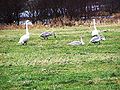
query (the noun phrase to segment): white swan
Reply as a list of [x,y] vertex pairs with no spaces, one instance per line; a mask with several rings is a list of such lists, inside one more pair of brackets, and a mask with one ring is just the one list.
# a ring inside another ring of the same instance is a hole
[[77,45],[84,45],[85,43],[83,41],[82,37],[80,37],[80,41],[73,41],[67,44],[70,45],[74,45],[72,46]]
[[97,29],[95,23],[95,19],[93,19],[93,22],[94,28],[92,32],[92,37],[97,36],[98,36],[100,31],[98,30]]
[[26,28],[26,34],[23,35],[20,39],[18,43],[22,45],[27,44],[28,41],[30,37],[30,33],[28,31],[28,24],[29,20],[26,20],[25,24]]

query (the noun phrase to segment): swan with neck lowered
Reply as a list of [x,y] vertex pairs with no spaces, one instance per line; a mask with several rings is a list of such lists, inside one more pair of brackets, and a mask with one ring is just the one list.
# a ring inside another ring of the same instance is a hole
[[30,37],[30,34],[28,30],[28,26],[29,20],[26,20],[25,24],[26,30],[26,34],[23,35],[20,39],[18,43],[22,45],[27,44],[28,41]]
[[95,43],[93,44],[98,43],[100,44],[100,41],[102,41],[106,40],[104,36],[100,35],[92,37],[89,43]]
[[84,45],[85,43],[83,41],[82,37],[80,37],[80,41],[73,41],[67,44],[70,45],[74,45],[72,46],[80,45]]
[[56,39],[56,36],[54,32],[43,32],[39,35],[43,38],[46,39],[48,39],[49,36],[54,36]]
[[93,44],[98,43],[100,44],[101,38],[100,36],[99,36],[96,36],[92,37],[89,43],[95,43]]

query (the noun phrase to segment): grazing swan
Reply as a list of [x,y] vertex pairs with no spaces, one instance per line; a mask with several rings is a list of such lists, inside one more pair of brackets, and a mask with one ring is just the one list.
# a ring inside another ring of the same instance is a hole
[[103,40],[103,41],[106,40],[104,36],[100,35],[98,36],[96,36],[92,37],[89,43],[91,42],[95,44],[95,43],[99,43],[100,45],[100,41]]
[[100,35],[99,34],[99,32],[96,27],[95,23],[95,19],[93,19],[94,30],[92,32],[92,37]]
[[101,37],[99,36],[95,36],[93,37],[92,37],[89,43],[91,43],[91,42],[95,44],[95,43],[99,43],[100,45]]
[[83,41],[82,37],[80,37],[80,41],[73,41],[69,43],[67,44],[69,45],[84,45],[85,43]]
[[28,31],[28,24],[29,20],[26,20],[25,24],[26,28],[26,34],[23,35],[20,39],[18,43],[22,45],[27,44],[28,41],[30,37],[30,33]]
[[43,38],[46,39],[48,39],[49,36],[54,36],[56,39],[56,36],[54,32],[43,32],[39,35]]

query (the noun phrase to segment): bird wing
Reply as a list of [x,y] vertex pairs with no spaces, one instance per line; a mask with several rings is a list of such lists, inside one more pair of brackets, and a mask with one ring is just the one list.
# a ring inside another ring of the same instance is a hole
[[94,37],[89,41],[93,42],[97,42],[100,41],[100,37],[98,36]]
[[20,38],[19,43],[23,42],[21,43],[23,43],[27,41],[28,41],[29,37],[30,36],[26,34],[24,35]]

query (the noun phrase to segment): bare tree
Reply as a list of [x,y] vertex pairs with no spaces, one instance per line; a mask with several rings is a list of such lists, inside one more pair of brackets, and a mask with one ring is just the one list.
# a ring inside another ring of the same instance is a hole
[[[90,19],[94,17],[106,17],[112,15],[114,13],[119,13],[120,11],[120,0],[5,0],[0,0],[0,19],[0,23],[4,23],[9,24],[14,22],[12,21],[16,21],[19,26],[20,14],[21,12],[28,11],[29,13],[29,18],[31,18],[32,22],[35,23],[38,21],[49,22],[53,19],[54,23],[59,22],[63,23],[65,19],[68,22],[68,20],[72,22],[72,21],[81,20],[81,19],[84,20]],[[64,18],[68,18],[66,19]]]

